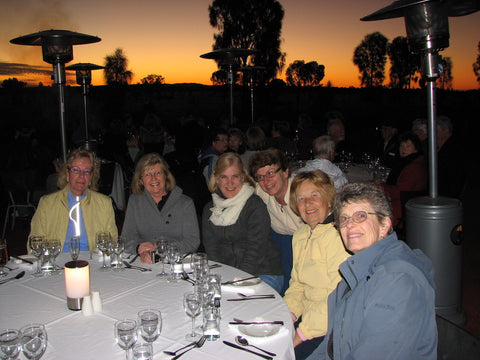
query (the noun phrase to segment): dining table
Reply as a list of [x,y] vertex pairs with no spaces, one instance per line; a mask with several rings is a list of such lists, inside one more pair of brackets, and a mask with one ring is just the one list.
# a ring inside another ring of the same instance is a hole
[[[141,264],[138,257],[132,265],[147,268],[152,271],[140,271],[135,268],[126,268],[101,270],[102,265],[101,256],[87,252],[80,252],[79,260],[85,260],[89,262],[90,292],[99,291],[102,302],[102,310],[86,317],[82,311],[71,311],[67,306],[64,270],[60,267],[71,260],[69,253],[61,253],[56,260],[59,269],[56,273],[38,277],[32,275],[36,265],[23,262],[10,260],[7,265],[11,270],[7,277],[12,277],[25,270],[25,276],[0,285],[0,329],[13,328],[18,329],[30,323],[40,323],[45,325],[48,336],[48,346],[41,360],[56,359],[125,359],[125,352],[114,341],[114,322],[124,319],[137,319],[138,312],[145,309],[156,309],[161,312],[162,328],[160,336],[153,344],[153,359],[171,359],[164,351],[173,351],[189,343],[184,336],[192,330],[192,320],[184,313],[183,296],[185,292],[193,291],[194,287],[190,282],[182,280],[168,281],[158,276],[162,269],[162,263]],[[274,359],[295,360],[293,345],[294,328],[289,309],[281,296],[267,284],[256,281],[250,284],[237,283],[223,286],[220,304],[220,338],[215,341],[206,341],[202,347],[195,348],[183,355],[181,359],[261,359],[257,355],[226,345],[223,340],[235,344],[235,336],[242,335],[252,344],[275,354]],[[251,331],[240,330],[241,325],[229,324],[235,319],[242,321],[283,321],[277,332],[266,336]],[[221,276],[221,282],[247,278],[252,275],[233,267],[208,261],[210,265],[217,264],[210,272]],[[250,300],[230,301],[242,297],[238,295],[274,294],[273,298]],[[196,325],[202,325],[202,315],[196,318]],[[247,349],[260,353],[261,351],[248,345]],[[143,342],[139,336],[138,342]]]

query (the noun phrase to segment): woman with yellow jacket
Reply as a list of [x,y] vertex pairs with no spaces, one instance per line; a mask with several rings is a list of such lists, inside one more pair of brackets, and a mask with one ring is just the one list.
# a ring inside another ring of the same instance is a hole
[[[68,238],[80,231],[80,251],[92,251],[96,246],[96,233],[102,231],[109,231],[113,239],[118,235],[112,201],[109,197],[95,191],[98,184],[100,167],[99,162],[93,153],[87,150],[78,149],[71,152],[67,157],[67,161],[59,173],[58,186],[61,190],[54,193],[42,196],[37,209],[32,219],[30,235],[42,235],[49,239],[57,239],[61,241],[63,251],[68,253]],[[78,217],[79,221],[78,229],[70,218],[68,213],[75,205],[80,202]]]
[[290,205],[293,211],[299,215],[306,224],[298,229],[293,236],[293,265],[290,282],[284,298],[291,312],[296,328],[294,342],[296,359],[304,359],[322,342],[327,330],[327,302],[328,296],[336,287],[341,278],[338,270],[339,266],[349,255],[346,251],[337,229],[333,226],[333,217],[331,211],[335,194],[335,188],[333,182],[328,175],[319,170],[298,173],[292,181],[290,192]]

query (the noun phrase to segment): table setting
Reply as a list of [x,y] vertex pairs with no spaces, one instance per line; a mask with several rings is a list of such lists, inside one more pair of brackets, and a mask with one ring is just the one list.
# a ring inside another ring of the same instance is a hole
[[[205,253],[179,254],[174,250],[161,249],[157,246],[155,262],[145,265],[133,254],[127,254],[120,250],[105,257],[100,253],[85,251],[62,252],[54,257],[53,268],[42,268],[42,256],[26,255],[11,259],[6,265],[14,269],[7,276],[8,281],[0,286],[2,322],[1,330],[11,336],[28,324],[44,325],[48,340],[42,359],[84,359],[91,358],[114,359],[221,359],[229,358],[240,359],[264,358],[294,359],[293,342],[294,331],[289,310],[280,295],[256,277],[235,268],[208,260]],[[21,348],[18,358],[28,358]],[[73,294],[71,286],[78,287]]]

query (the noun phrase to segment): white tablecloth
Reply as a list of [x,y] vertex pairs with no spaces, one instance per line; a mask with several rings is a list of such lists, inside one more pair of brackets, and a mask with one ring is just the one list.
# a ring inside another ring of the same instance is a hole
[[[193,289],[189,282],[169,283],[155,276],[160,270],[161,264],[152,265],[153,271],[144,272],[128,269],[121,271],[100,272],[101,261],[94,257],[90,262],[90,291],[99,290],[103,301],[103,311],[87,317],[80,311],[72,311],[67,308],[63,272],[57,275],[38,278],[32,277],[30,268],[23,278],[0,286],[0,300],[1,328],[20,328],[29,323],[42,323],[46,325],[48,336],[48,348],[42,359],[123,359],[126,355],[115,342],[113,329],[115,321],[126,318],[136,319],[138,311],[147,308],[155,308],[161,311],[163,322],[162,334],[154,343],[154,359],[170,359],[162,350],[175,350],[188,343],[184,338],[185,334],[191,330],[191,319],[184,313],[182,301],[184,293]],[[207,341],[202,348],[193,350],[183,356],[182,359],[254,359],[260,357],[223,345],[222,340],[233,342],[236,335],[240,334],[236,325],[227,324],[235,317],[244,320],[251,320],[257,317],[261,317],[266,320],[283,320],[285,324],[277,335],[265,338],[249,338],[252,343],[277,354],[276,359],[294,359],[293,343],[292,341],[294,332],[289,310],[282,298],[268,285],[262,283],[255,286],[255,293],[261,294],[276,293],[276,299],[229,302],[225,299],[239,297],[235,292],[223,291],[221,303],[221,338],[216,341]],[[245,272],[223,265],[211,271],[222,275],[222,281],[248,276]],[[70,260],[67,253],[59,255],[57,263],[62,264]],[[18,267],[10,276],[14,275],[26,266],[9,263],[8,267]],[[88,259],[89,253],[81,253],[80,259]],[[197,319],[197,324],[201,323],[201,315]]]

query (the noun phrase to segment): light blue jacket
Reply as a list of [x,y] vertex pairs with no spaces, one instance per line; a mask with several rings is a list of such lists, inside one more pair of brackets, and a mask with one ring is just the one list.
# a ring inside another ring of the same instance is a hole
[[401,359],[409,360],[418,359],[436,359],[437,345],[437,331],[434,304],[435,295],[434,286],[433,267],[429,259],[419,250],[412,251],[406,244],[398,240],[396,234],[392,234],[354,255],[340,265],[342,280],[335,291],[329,296],[328,331],[324,341],[310,356],[307,360],[320,359],[366,359],[370,360]]

